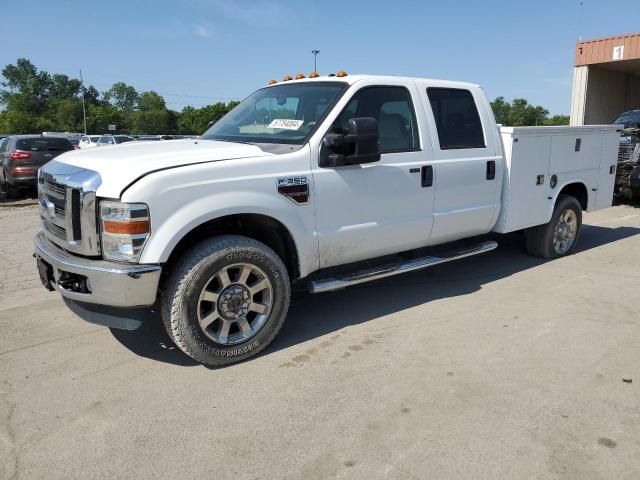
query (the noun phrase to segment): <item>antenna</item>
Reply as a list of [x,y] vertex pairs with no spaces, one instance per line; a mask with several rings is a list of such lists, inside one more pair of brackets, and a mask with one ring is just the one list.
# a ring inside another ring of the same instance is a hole
[[583,1],[580,1],[579,4],[579,41],[582,41],[582,37],[583,19]]

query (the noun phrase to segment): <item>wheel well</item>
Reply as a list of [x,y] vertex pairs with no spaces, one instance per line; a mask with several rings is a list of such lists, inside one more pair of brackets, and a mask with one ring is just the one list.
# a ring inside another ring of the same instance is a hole
[[558,195],[570,195],[576,198],[579,202],[581,206],[582,210],[587,210],[588,204],[588,193],[587,189],[585,185],[581,183],[574,183],[564,186]]
[[193,229],[181,239],[171,252],[167,264],[174,262],[180,257],[181,253],[202,240],[216,235],[229,234],[242,235],[260,241],[275,251],[285,264],[291,280],[299,278],[299,266],[297,250],[291,234],[283,224],[269,216],[257,214],[236,214],[218,218],[204,223]]

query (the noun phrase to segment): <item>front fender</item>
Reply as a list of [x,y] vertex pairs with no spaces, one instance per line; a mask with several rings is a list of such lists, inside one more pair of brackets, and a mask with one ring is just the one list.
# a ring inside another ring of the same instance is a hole
[[[195,228],[209,221],[222,217],[235,214],[260,214],[273,218],[285,226],[291,234],[296,245],[301,263],[306,258],[314,258],[313,247],[316,242],[305,242],[305,236],[309,236],[313,240],[312,231],[308,231],[300,218],[292,217],[282,218],[282,207],[289,207],[284,203],[290,201],[284,198],[274,200],[272,195],[239,191],[213,195],[196,200],[176,210],[156,227],[152,212],[152,234],[141,258],[141,263],[161,263],[166,262],[179,241]],[[301,265],[301,275],[303,270],[308,271],[313,265],[305,266]],[[252,198],[251,204],[243,204],[248,198]],[[211,211],[211,205],[216,205],[215,210]],[[149,210],[154,211],[152,205]]]
[[222,217],[235,214],[258,214],[270,217],[285,226],[293,237],[298,252],[300,275],[305,276],[318,269],[318,245],[316,237],[314,208],[312,203],[298,204],[277,192],[277,178],[295,175],[308,177],[310,191],[313,187],[313,181],[308,169],[308,151],[300,151],[295,153],[270,158],[268,163],[263,159],[247,159],[184,167],[153,173],[143,178],[125,192],[122,199],[128,202],[144,202],[149,206],[152,232],[141,256],[140,263],[165,263],[180,240],[192,230],[206,222]]

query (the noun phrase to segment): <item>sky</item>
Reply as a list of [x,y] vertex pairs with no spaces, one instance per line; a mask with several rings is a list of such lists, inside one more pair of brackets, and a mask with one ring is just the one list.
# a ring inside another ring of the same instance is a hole
[[318,71],[323,75],[343,69],[350,73],[400,75],[468,81],[481,84],[489,97],[524,98],[557,114],[569,114],[575,42],[581,33],[584,39],[637,32],[640,28],[640,2],[614,2],[603,0],[578,0],[391,1],[323,0],[292,1],[236,0],[112,0],[108,2],[65,0],[0,0],[0,68],[25,56],[40,69],[77,78],[81,68],[85,82],[104,92],[117,80],[133,85],[139,91],[154,90],[164,96],[169,108],[175,109],[243,98],[272,79],[313,71],[313,49],[318,49]]

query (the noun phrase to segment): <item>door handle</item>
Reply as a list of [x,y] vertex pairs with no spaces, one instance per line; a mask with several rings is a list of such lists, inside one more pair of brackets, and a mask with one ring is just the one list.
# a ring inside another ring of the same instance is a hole
[[495,179],[496,167],[495,161],[491,160],[492,161],[487,161],[486,176],[486,180],[491,180]]
[[426,166],[422,166],[421,171],[421,186],[424,187],[431,187],[433,184],[433,167],[430,165]]

